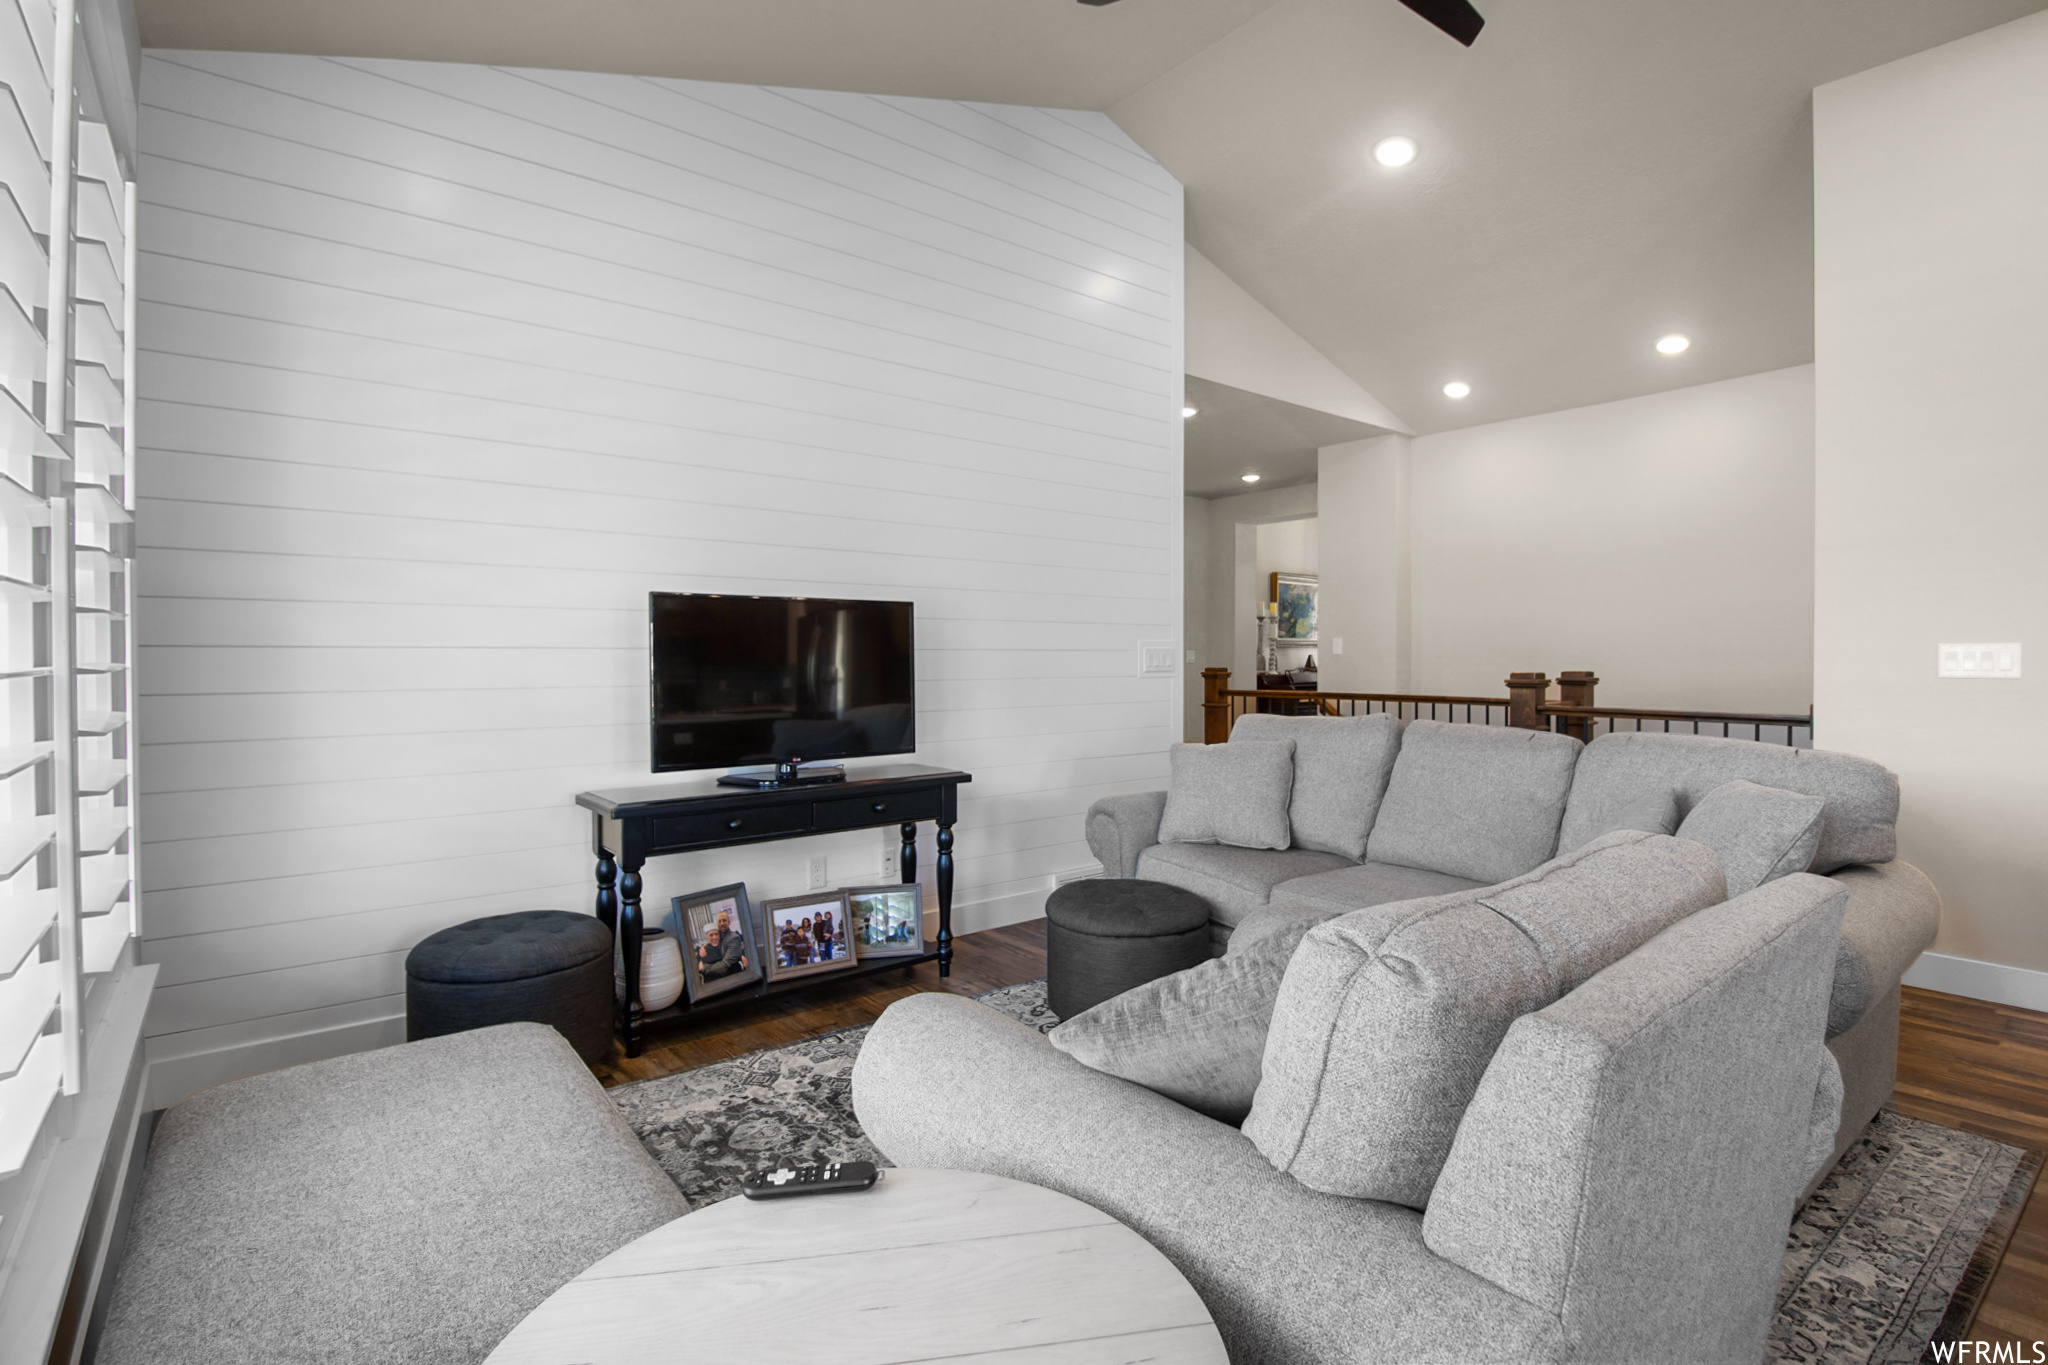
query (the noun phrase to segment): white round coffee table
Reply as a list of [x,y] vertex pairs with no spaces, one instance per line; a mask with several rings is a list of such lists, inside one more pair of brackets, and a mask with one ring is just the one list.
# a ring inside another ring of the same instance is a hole
[[485,1365],[641,1365],[669,1361],[694,1365],[886,1365],[1002,1354],[1004,1365],[1120,1365],[1138,1362],[1229,1365],[1222,1341],[1199,1297],[1166,1259],[1135,1233],[1100,1211],[1051,1190],[1004,1178],[957,1171],[889,1169],[874,1190],[756,1202],[736,1197],[665,1224],[599,1261],[541,1304],[493,1351]]

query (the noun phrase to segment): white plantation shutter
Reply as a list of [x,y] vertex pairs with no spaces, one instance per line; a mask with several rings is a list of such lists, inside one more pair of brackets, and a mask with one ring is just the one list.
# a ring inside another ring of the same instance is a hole
[[131,700],[132,514],[130,236],[134,198],[105,125],[78,119],[76,26],[69,9],[33,0],[0,0],[0,319],[0,1178],[18,1172],[36,1149],[52,1104],[85,1085],[87,1003],[95,979],[115,968],[135,930]]

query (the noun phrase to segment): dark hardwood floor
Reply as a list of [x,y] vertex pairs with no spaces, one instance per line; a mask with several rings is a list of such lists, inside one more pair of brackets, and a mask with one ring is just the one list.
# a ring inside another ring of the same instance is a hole
[[[2048,1149],[2048,1015],[1910,988],[1904,991],[1897,1090],[1892,1103],[1900,1113],[1978,1133],[2025,1148]],[[680,1023],[656,1034],[641,1057],[627,1060],[619,1048],[594,1070],[606,1085],[646,1079],[873,1020],[890,1002],[919,991],[947,991],[970,996],[1044,975],[1044,920],[960,937],[951,978],[941,981],[932,963],[905,970],[901,977],[885,975],[711,1015],[700,1023]],[[2031,1343],[2048,1339],[2048,1201],[2036,1193],[2021,1218],[1970,1333],[1974,1338]]]
[[[1909,987],[1904,990],[1898,1074],[1892,1105],[1898,1112],[2037,1150],[2048,1149],[2048,1015]],[[2048,1201],[2037,1187],[2016,1228],[1969,1335],[1975,1340],[2021,1342],[2029,1348],[2017,1358],[2032,1359],[2031,1344],[2048,1340]]]

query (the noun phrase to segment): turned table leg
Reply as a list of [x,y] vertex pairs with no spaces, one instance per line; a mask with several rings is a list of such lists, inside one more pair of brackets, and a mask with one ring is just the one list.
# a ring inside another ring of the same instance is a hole
[[938,957],[941,978],[949,977],[953,951],[953,935],[951,927],[951,914],[954,868],[953,850],[954,840],[952,824],[943,822],[938,828],[937,841],[936,878],[939,907]]

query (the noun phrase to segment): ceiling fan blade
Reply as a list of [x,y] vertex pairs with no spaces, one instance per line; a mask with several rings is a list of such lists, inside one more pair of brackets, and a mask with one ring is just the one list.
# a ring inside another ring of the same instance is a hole
[[[1404,5],[1464,45],[1471,46],[1483,27],[1486,20],[1465,0],[1400,0]],[[1094,3],[1105,3],[1107,0],[1089,0]]]

